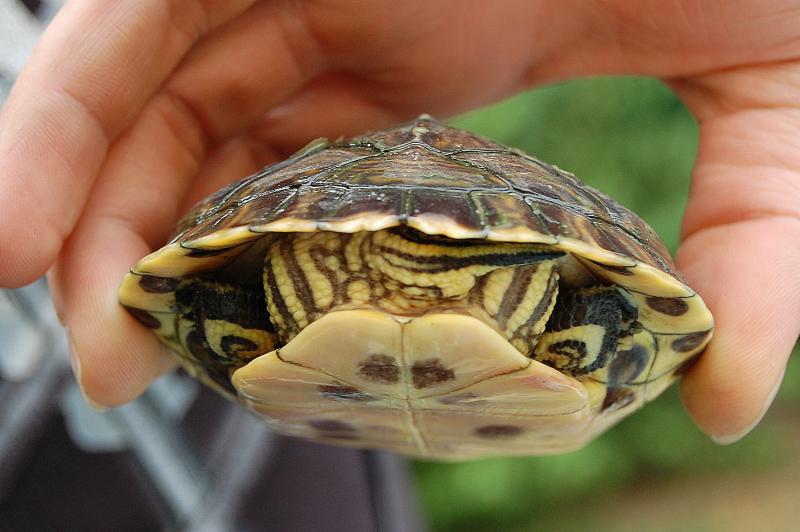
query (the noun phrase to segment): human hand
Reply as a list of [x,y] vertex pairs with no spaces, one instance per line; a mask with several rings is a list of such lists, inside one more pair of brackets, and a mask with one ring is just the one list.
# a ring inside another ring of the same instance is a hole
[[316,135],[338,136],[387,125],[426,111],[445,116],[496,100],[534,84],[590,74],[631,73],[665,77],[701,121],[701,142],[678,264],[715,313],[718,330],[704,357],[686,376],[683,389],[686,405],[702,429],[724,440],[740,433],[760,418],[779,382],[789,352],[800,331],[800,282],[792,275],[800,264],[800,252],[789,245],[800,237],[800,149],[796,148],[800,83],[800,13],[787,1],[739,3],[735,12],[723,2],[612,1],[581,4],[516,1],[471,4],[467,10],[462,2],[357,2],[341,0],[310,2],[166,2],[133,0],[109,3],[94,0],[67,4],[47,32],[15,88],[0,117],[0,284],[13,287],[34,279],[49,269],[55,305],[69,332],[80,381],[89,400],[111,406],[130,400],[171,363],[154,337],[121,311],[115,296],[118,283],[131,264],[163,242],[184,209],[217,187],[283,157]]

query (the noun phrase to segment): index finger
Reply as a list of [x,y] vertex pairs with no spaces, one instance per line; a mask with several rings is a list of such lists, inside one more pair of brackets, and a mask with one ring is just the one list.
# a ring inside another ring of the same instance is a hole
[[65,238],[73,230],[109,146],[134,119],[145,104],[200,37],[248,8],[255,0],[241,0],[234,2],[173,2],[130,0],[110,2],[95,1],[68,3],[50,25],[16,84],[0,116],[0,286],[15,286],[27,283],[43,274],[55,259]]

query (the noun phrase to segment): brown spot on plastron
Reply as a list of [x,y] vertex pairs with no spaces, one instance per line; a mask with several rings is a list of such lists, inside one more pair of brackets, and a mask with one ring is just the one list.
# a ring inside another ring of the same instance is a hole
[[480,437],[486,439],[506,439],[515,437],[520,435],[525,431],[522,427],[514,425],[487,425],[478,428],[475,430],[475,434]]
[[689,306],[683,299],[677,298],[664,298],[649,296],[646,300],[647,305],[652,309],[660,313],[672,316],[680,316],[684,314],[689,310]]
[[157,329],[161,327],[161,322],[157,318],[147,311],[137,308],[126,306],[123,305],[127,312],[142,325],[151,329]]
[[678,352],[688,352],[692,351],[701,345],[707,337],[710,331],[703,331],[688,334],[680,337],[672,341],[670,345],[672,349]]
[[349,433],[356,432],[356,428],[351,424],[334,419],[329,419],[320,418],[316,419],[311,419],[307,421],[307,424],[314,429],[326,433]]
[[370,356],[359,364],[359,372],[363,378],[372,382],[384,384],[389,384],[398,383],[400,376],[400,370],[394,357],[381,354],[375,354]]
[[367,401],[373,401],[378,398],[369,395],[352,386],[344,385],[332,384],[330,385],[320,385],[317,387],[323,397],[331,399],[343,399],[353,401],[358,401],[362,402]]
[[443,366],[438,358],[433,358],[415,362],[411,370],[413,384],[415,388],[420,389],[443,382],[455,379],[455,372]]
[[139,280],[139,285],[145,292],[152,293],[166,293],[174,291],[180,281],[178,279],[161,277],[149,275],[142,275]]
[[635,397],[635,393],[631,390],[626,388],[608,388],[601,407],[600,412],[604,411],[612,406],[616,409],[622,408],[632,403]]

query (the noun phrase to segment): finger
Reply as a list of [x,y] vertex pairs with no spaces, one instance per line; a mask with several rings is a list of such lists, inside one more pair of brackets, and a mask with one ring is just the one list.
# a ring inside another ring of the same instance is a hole
[[112,406],[127,402],[141,393],[153,379],[168,367],[170,360],[154,335],[131,318],[117,302],[117,289],[125,273],[142,257],[163,243],[179,215],[178,209],[203,154],[197,139],[194,145],[173,128],[175,121],[168,116],[171,106],[156,102],[145,110],[139,121],[115,143],[93,191],[89,203],[73,233],[66,242],[51,276],[54,302],[69,332],[77,376],[87,398],[96,404]]
[[453,107],[451,102],[444,102],[432,107],[422,108],[402,98],[380,104],[371,94],[371,87],[350,77],[332,74],[315,79],[289,100],[270,111],[263,120],[248,132],[252,138],[287,155],[315,138],[323,136],[333,140],[340,137],[352,136],[366,131],[380,129],[404,120],[411,119],[423,112],[435,113],[441,116],[453,114],[463,109]]
[[736,441],[752,429],[764,415],[780,385],[789,355],[800,332],[800,285],[796,273],[800,267],[800,253],[795,249],[787,250],[787,242],[800,242],[800,222],[790,219],[777,218],[742,222],[738,224],[707,229],[693,235],[681,246],[680,265],[692,284],[702,295],[714,314],[716,330],[714,338],[699,361],[685,377],[682,386],[683,400],[694,419],[701,428],[721,443]]
[[[736,104],[769,97],[770,90],[760,83],[747,86],[753,97],[742,98],[742,75],[723,74],[718,78],[678,88],[701,118],[701,139],[691,196],[684,222],[685,239],[678,256],[679,266],[710,307],[716,322],[715,336],[696,366],[686,375],[682,389],[685,404],[699,426],[722,444],[736,441],[754,427],[766,411],[780,385],[786,362],[800,331],[800,252],[795,244],[800,239],[800,153],[794,141],[800,131],[800,112],[787,108],[773,109],[768,104],[751,110]],[[797,93],[796,88],[786,87],[776,94]],[[762,81],[769,81],[771,76],[759,76]],[[710,94],[713,105],[705,99]]]
[[262,120],[267,112],[303,88],[304,84],[320,69],[320,55],[302,24],[302,16],[286,11],[296,4],[265,2],[253,6],[246,15],[228,23],[200,42],[186,58],[157,97],[159,108],[182,124],[175,131],[188,131],[197,136],[209,153],[185,201],[184,209],[218,188],[280,158],[273,146],[253,138],[247,130]]
[[[19,285],[36,278],[51,264],[65,237],[75,224],[110,142],[129,124],[197,39],[205,32],[246,8],[249,1],[224,2],[208,7],[198,2],[168,3],[151,0],[145,2],[131,0],[111,3],[97,1],[68,3],[51,24],[13,90],[0,118],[0,285]],[[18,245],[35,241],[36,245]]]
[[163,91],[175,99],[175,104],[185,106],[212,143],[223,141],[245,130],[260,120],[267,111],[297,91],[322,68],[321,55],[306,31],[298,14],[288,11],[285,3],[263,2],[257,4],[244,16],[232,21],[203,40],[187,57]]
[[[49,276],[50,283],[65,303],[62,313],[70,344],[70,354],[76,379],[90,404],[103,407],[117,406],[135,398],[145,390],[151,381],[172,367],[173,361],[156,337],[124,312],[116,298],[117,289],[123,276],[137,259],[147,253],[148,245],[123,225],[118,223],[103,223],[78,233],[66,243],[62,253],[66,258],[56,263]],[[74,259],[78,254],[86,254],[83,261]]]
[[267,165],[284,158],[276,149],[245,136],[232,139],[210,151],[195,177],[191,187],[183,200],[180,212],[185,213],[198,202],[223,187],[235,181],[255,173]]
[[[451,24],[451,16],[441,5],[422,2],[394,3],[341,3],[335,7],[307,2],[266,2],[255,5],[247,14],[215,32],[192,52],[166,88],[195,114],[213,140],[224,140],[258,124],[265,114],[299,93],[333,84],[357,94],[359,108],[387,109],[404,116],[450,108],[465,110],[509,95],[525,86],[531,37],[528,25],[508,23],[531,15],[530,3],[517,2],[502,10],[490,7],[458,13],[460,24]],[[336,114],[339,121],[352,114],[350,107],[323,108],[324,115],[305,122],[294,120],[295,125],[307,128]],[[496,28],[504,24],[510,27],[501,40],[496,38]],[[451,53],[458,45],[471,53]],[[463,83],[473,77],[475,83]]]
[[419,110],[412,107],[407,109],[398,104],[398,110],[392,110],[378,105],[364,95],[366,89],[351,79],[339,76],[330,75],[321,77],[306,85],[296,94],[264,115],[260,115],[261,120],[243,133],[214,150],[206,160],[183,206],[184,211],[201,199],[227,184],[257,171],[266,165],[285,158],[315,138],[324,137],[333,139],[383,127],[419,114]]

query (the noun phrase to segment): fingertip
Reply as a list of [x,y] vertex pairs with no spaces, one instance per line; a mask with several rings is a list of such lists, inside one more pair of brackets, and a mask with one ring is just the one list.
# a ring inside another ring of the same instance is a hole
[[719,443],[728,444],[739,440],[752,430],[764,416],[779,389],[789,356],[800,332],[800,283],[796,280],[797,256],[786,252],[786,243],[796,239],[796,225],[780,220],[764,219],[705,229],[689,237],[682,246],[679,258],[679,265],[693,286],[707,303],[715,318],[714,336],[700,359],[684,376],[681,393],[684,404],[698,427]]
[[81,332],[71,336],[70,341],[76,379],[88,403],[95,408],[101,409],[119,406],[135,399],[145,391],[152,381],[175,366],[173,359],[153,335],[142,329],[140,325],[127,316],[120,316],[118,322],[109,324],[109,335],[95,332],[88,335]]
[[783,374],[771,385],[757,381],[755,389],[748,386],[750,380],[746,374],[730,377],[730,367],[716,367],[715,362],[721,358],[714,351],[706,353],[703,359],[684,376],[681,386],[681,398],[694,423],[715,442],[721,445],[733,444],[749,434],[762,420],[773,401],[781,385]]
[[148,251],[147,245],[129,231],[108,221],[99,222],[89,231],[78,229],[75,236],[68,241],[49,277],[55,299],[61,302],[60,316],[67,328],[75,374],[88,402],[104,407],[118,406],[134,399],[142,393],[154,379],[173,367],[172,359],[157,338],[128,314],[118,302],[117,291],[119,284],[131,265]]
[[16,288],[30,283],[43,276],[56,259],[62,244],[61,238],[50,228],[43,225],[40,220],[36,220],[36,213],[28,213],[23,217],[14,215],[14,205],[0,211],[0,286],[7,288]]

